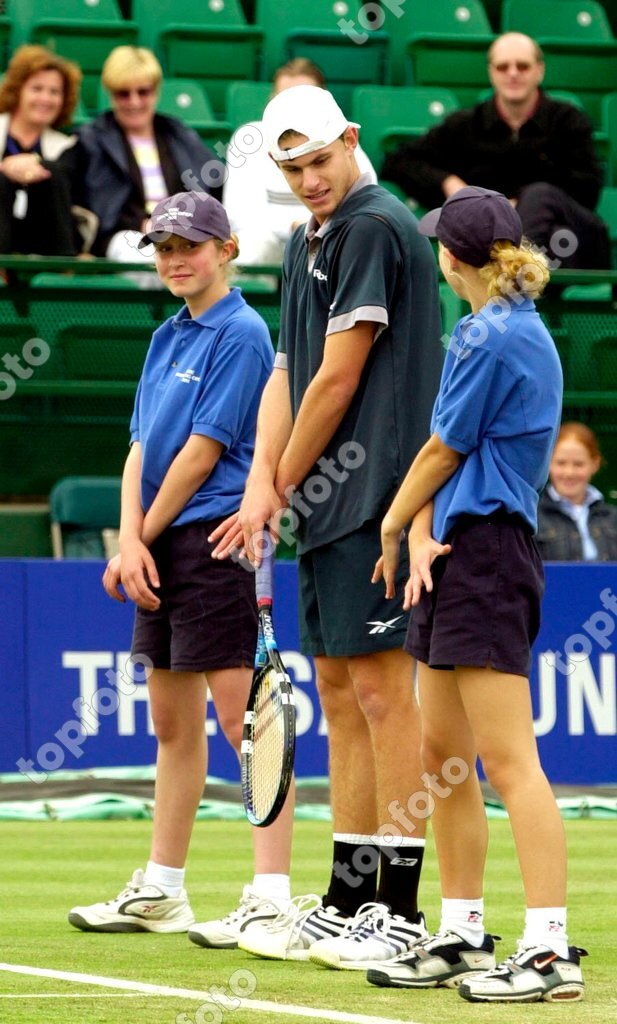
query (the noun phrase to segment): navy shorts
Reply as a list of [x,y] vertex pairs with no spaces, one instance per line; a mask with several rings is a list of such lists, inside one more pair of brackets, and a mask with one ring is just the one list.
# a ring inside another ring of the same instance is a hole
[[151,550],[160,578],[160,589],[152,588],[162,601],[159,610],[150,611],[137,607],[136,611],[131,652],[133,657],[147,656],[155,668],[184,672],[196,672],[253,665],[258,629],[254,573],[229,559],[217,560],[211,558],[212,544],[206,539],[221,519],[209,522],[201,521],[167,529],[152,545]]
[[528,677],[531,666],[531,647],[539,630],[541,601],[544,589],[543,565],[531,530],[519,517],[498,513],[485,517],[464,515],[457,523],[449,540],[453,552],[434,561],[432,570],[433,590],[430,594],[423,589],[420,603],[412,611],[404,648],[420,661],[436,669],[452,669],[456,666],[492,667],[499,671]]
[[381,519],[370,520],[357,530],[327,544],[300,555],[298,564],[300,632],[301,649],[305,654],[347,657],[403,647],[409,616],[403,609],[403,589],[409,574],[408,550],[405,542],[401,546],[401,557],[396,583],[396,598],[386,601],[383,580],[376,584],[370,583],[374,566],[381,553],[380,533]]

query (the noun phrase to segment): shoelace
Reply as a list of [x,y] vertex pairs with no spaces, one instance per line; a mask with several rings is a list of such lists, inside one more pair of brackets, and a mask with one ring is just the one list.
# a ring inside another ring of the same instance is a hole
[[389,929],[392,919],[388,909],[383,903],[369,902],[361,906],[352,920],[346,925],[345,936],[354,941],[359,942],[377,932],[382,932],[385,936]]
[[290,943],[308,916],[316,910],[321,909],[323,905],[321,897],[314,894],[309,894],[292,898],[289,907],[281,911],[269,924],[264,926],[266,931],[273,933],[283,931],[293,925],[290,937]]
[[234,924],[240,920],[247,914],[257,909],[259,905],[268,901],[258,897],[253,894],[249,894],[241,898],[239,906],[231,911],[221,919],[223,923]]
[[410,955],[414,954],[420,950],[431,952],[433,948],[437,947],[451,938],[453,938],[460,942],[460,937],[450,930],[445,932],[438,932],[424,939],[418,941],[411,950],[405,950],[394,958],[393,961],[405,961],[409,959]]
[[516,952],[507,958],[490,971],[485,973],[491,976],[495,976],[499,977],[508,974],[514,966],[520,966],[517,962],[520,957],[528,954],[533,947],[525,947],[519,939],[517,944],[517,948]]
[[136,869],[131,879],[127,882],[125,887],[118,896],[106,901],[106,905],[110,905],[117,902],[122,899],[129,896],[133,893],[144,887],[146,884],[142,869]]

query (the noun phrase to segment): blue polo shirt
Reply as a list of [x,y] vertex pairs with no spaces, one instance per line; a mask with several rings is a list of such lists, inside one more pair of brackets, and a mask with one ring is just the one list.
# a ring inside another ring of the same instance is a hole
[[501,508],[520,515],[536,531],[538,496],[547,479],[550,459],[560,423],[563,381],[560,361],[553,341],[531,301],[520,296],[518,302],[502,298],[491,299],[479,312],[460,319],[453,332],[443,368],[440,388],[432,416],[432,429],[446,445],[466,456],[455,472],[434,497],[433,536],[443,542],[462,514],[487,515]]
[[259,315],[246,302],[235,287],[230,293],[194,320],[185,306],[155,331],[146,358],[138,388],[131,424],[131,440],[140,442],[142,450],[141,496],[144,512],[150,507],[173,460],[192,434],[204,435],[220,442],[224,449],[211,474],[174,521],[173,526],[225,516],[238,509],[253,455],[258,407],[263,389],[272,369],[273,351],[268,329]]

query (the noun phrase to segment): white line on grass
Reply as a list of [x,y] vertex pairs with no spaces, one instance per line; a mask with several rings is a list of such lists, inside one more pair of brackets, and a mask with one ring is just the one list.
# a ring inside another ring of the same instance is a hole
[[50,999],[54,998],[71,999],[90,999],[115,998],[119,999],[134,998],[141,998],[142,994],[130,992],[114,993],[108,993],[95,992],[91,993],[18,993],[8,994],[0,993],[0,999],[18,999],[22,1001],[25,999]]
[[[79,983],[126,990],[149,995],[167,996],[218,1004],[218,1000],[208,991],[203,991],[165,986],[74,972],[61,971],[6,963],[0,963],[0,971],[70,981]],[[343,1012],[332,1009],[320,1010],[296,1005],[249,999],[237,999],[236,1008],[245,1008],[254,1012],[260,1011],[321,1020],[341,1022],[341,1024],[418,1024],[412,1021]]]

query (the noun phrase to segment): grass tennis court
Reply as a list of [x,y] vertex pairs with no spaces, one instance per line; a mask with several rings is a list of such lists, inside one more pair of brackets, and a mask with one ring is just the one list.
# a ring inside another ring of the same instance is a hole
[[[587,1001],[570,1005],[472,1006],[449,990],[409,992],[374,988],[366,983],[363,972],[332,972],[311,964],[261,961],[241,951],[203,950],[189,942],[185,935],[85,934],[70,927],[65,918],[71,906],[114,897],[138,865],[145,866],[151,824],[141,821],[77,823],[1,823],[2,929],[0,956],[2,963],[113,979],[119,986],[101,987],[92,983],[0,971],[0,1020],[9,1024],[65,1023],[118,1024],[142,1021],[159,1024],[273,1024],[305,1019],[405,1021],[420,1024],[451,1024],[554,1021],[586,1024],[617,1021],[616,853],[617,833],[614,823],[582,820],[566,822],[570,854],[569,940],[590,950],[585,963]],[[243,823],[198,822],[188,866],[188,887],[194,911],[201,920],[227,912],[236,904],[242,885],[251,875],[248,829]],[[522,922],[522,899],[508,823],[491,820],[487,899],[487,925],[503,936],[498,950],[504,955],[511,953]],[[330,853],[330,824],[300,821],[296,823],[292,880],[292,894],[323,890]],[[422,886],[422,904],[432,927],[438,924],[439,898],[435,857],[429,841]],[[151,994],[119,988],[124,981],[189,990],[196,994]],[[255,1008],[235,1008],[234,993],[254,987]],[[287,1007],[282,1013],[261,1006],[269,1003]],[[219,1003],[205,1001],[217,986]]]

